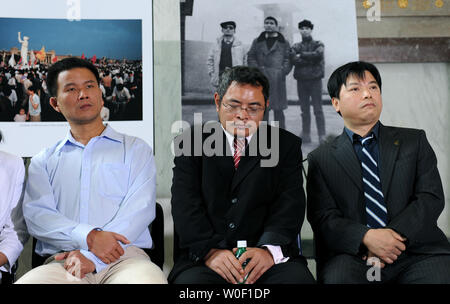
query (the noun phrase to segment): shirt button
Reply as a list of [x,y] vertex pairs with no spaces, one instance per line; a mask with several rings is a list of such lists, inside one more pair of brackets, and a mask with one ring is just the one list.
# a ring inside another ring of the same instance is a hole
[[230,225],[228,225],[230,229],[234,229],[235,228],[235,224],[232,222],[230,223],[228,224]]
[[232,204],[236,204],[238,201],[238,199],[237,198],[233,198],[231,201]]

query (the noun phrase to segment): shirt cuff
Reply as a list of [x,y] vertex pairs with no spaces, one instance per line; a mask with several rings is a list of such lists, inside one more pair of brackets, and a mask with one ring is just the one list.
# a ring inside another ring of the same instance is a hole
[[[0,267],[0,271],[11,273],[11,269],[9,261],[8,260],[5,264]],[[1,278],[1,273],[0,275],[0,280]]]
[[80,252],[82,254],[88,259],[94,263],[95,264],[96,272],[97,273],[101,272],[104,269],[109,265],[104,263],[100,260],[100,259],[95,256],[96,255],[91,252],[83,249],[81,249]]
[[7,258],[7,262],[2,266],[0,268],[1,271],[10,272],[13,265],[14,265],[23,249],[23,247],[19,242],[20,246],[19,244],[16,248],[10,248],[2,247],[0,243],[0,252],[2,252],[6,257]]
[[272,256],[275,264],[278,264],[283,263],[289,260],[289,257],[284,257],[280,246],[267,245],[263,245],[263,247],[265,247],[268,249]]
[[87,238],[88,234],[94,229],[96,229],[97,228],[89,224],[79,223],[73,230],[71,234],[72,238],[79,246],[79,248],[83,249],[87,251],[89,248],[88,249]]

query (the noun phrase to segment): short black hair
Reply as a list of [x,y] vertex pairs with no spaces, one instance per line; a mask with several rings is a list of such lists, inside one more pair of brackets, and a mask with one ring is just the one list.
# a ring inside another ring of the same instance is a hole
[[298,28],[301,29],[303,27],[308,27],[312,30],[314,27],[315,26],[311,23],[312,22],[306,19],[304,19],[304,20],[298,23]]
[[238,84],[248,84],[257,87],[261,86],[264,99],[266,104],[269,97],[269,88],[270,90],[269,82],[267,78],[259,69],[255,67],[241,66],[235,66],[225,70],[220,77],[218,87],[216,91],[218,94],[221,101],[232,82],[236,82]]
[[57,93],[58,86],[57,81],[58,77],[61,72],[75,68],[86,68],[90,70],[95,76],[99,85],[100,81],[100,77],[97,68],[89,61],[74,57],[69,57],[56,62],[49,67],[47,78],[47,84],[51,97],[56,97]]
[[271,16],[269,16],[265,18],[264,21],[264,22],[269,19],[269,20],[273,20],[275,22],[276,26],[278,26],[278,22],[277,19]]
[[365,70],[371,73],[375,79],[379,87],[381,92],[382,83],[380,74],[377,68],[372,64],[367,62],[361,61],[356,61],[348,63],[337,68],[331,75],[328,81],[327,86],[328,92],[331,98],[339,98],[339,93],[341,89],[342,85],[345,85],[348,77],[353,75],[361,79],[365,79]]

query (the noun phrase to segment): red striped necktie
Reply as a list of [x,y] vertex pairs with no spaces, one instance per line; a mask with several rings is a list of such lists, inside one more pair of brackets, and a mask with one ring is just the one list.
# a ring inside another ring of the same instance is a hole
[[243,153],[245,149],[246,143],[246,139],[244,138],[239,138],[235,137],[234,140],[233,144],[234,150],[234,154],[233,156],[235,169],[237,169],[240,161],[241,156]]

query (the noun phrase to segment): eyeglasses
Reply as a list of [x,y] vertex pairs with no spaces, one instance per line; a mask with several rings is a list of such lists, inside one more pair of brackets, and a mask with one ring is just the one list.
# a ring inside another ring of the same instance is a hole
[[234,26],[231,25],[223,27],[225,29],[227,29],[234,30]]
[[228,113],[233,114],[235,115],[240,113],[241,111],[246,110],[246,111],[248,115],[253,117],[258,115],[259,112],[264,110],[264,108],[260,106],[250,106],[246,108],[243,108],[239,105],[233,105],[227,104],[222,102],[222,104],[225,108],[225,109]]

